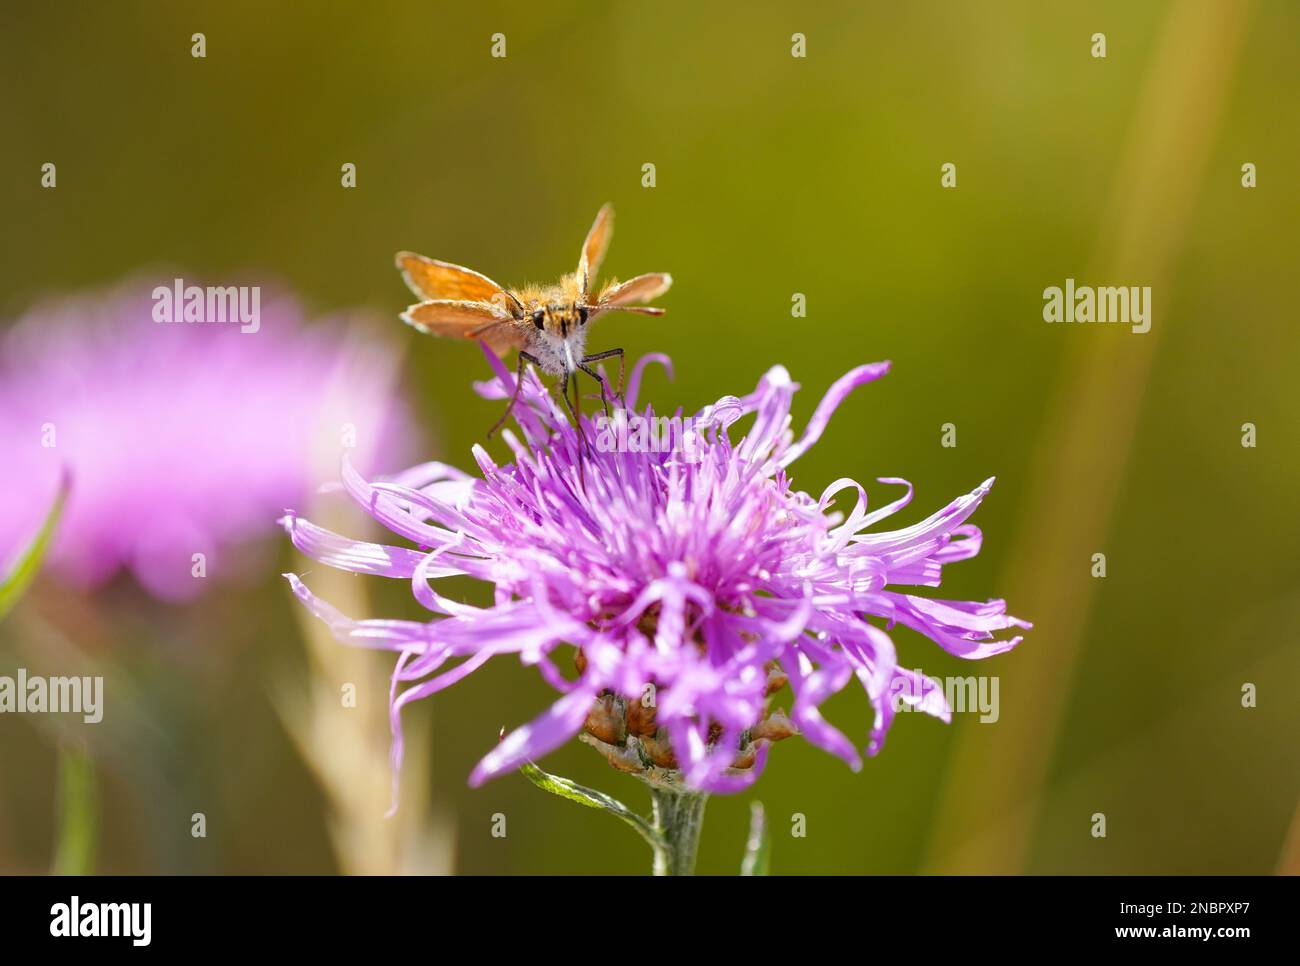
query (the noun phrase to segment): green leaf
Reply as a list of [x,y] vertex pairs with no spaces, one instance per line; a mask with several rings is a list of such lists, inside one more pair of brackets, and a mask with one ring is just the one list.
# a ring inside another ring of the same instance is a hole
[[12,571],[0,580],[0,621],[13,608],[37,574],[49,548],[70,488],[70,479],[65,473],[54,502],[36,536],[18,558]]
[[751,820],[745,855],[742,863],[741,876],[766,876],[770,874],[770,851],[771,845],[770,836],[767,829],[764,809],[760,801],[751,803]]
[[577,784],[570,780],[545,772],[531,762],[525,762],[519,769],[536,787],[587,807],[606,811],[618,817],[632,827],[658,852],[666,847],[662,837],[646,819],[609,795]]

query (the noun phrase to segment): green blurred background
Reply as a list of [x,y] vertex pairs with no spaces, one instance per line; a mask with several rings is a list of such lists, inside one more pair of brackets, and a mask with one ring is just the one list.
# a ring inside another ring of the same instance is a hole
[[[509,283],[570,271],[594,211],[611,200],[619,213],[608,273],[673,272],[665,319],[607,318],[591,345],[672,355],[676,381],[649,374],[644,398],[689,409],[747,389],[775,362],[801,382],[796,427],[835,377],[859,362],[893,359],[891,375],[851,397],[794,478],[814,494],[838,477],[906,476],[918,487],[908,524],[994,474],[999,481],[974,521],[986,532],[983,554],[946,572],[944,597],[1001,597],[1037,626],[1019,649],[972,668],[907,630],[894,634],[903,662],[935,675],[998,674],[1003,705],[999,723],[900,716],[882,753],[859,773],[797,739],[779,745],[755,790],[709,803],[700,870],[728,874],[738,867],[750,799],[762,798],[773,820],[777,873],[964,871],[1269,873],[1284,867],[1296,808],[1300,613],[1297,272],[1300,5],[1277,3],[444,4],[8,4],[0,16],[0,316],[14,318],[42,295],[102,286],[155,265],[213,279],[256,272],[292,285],[314,314],[369,306],[404,347],[403,390],[429,433],[428,457],[464,465],[499,409],[468,390],[485,369],[475,349],[413,336],[395,318],[411,299],[391,265],[398,248],[456,261]],[[101,871],[330,872],[342,867],[331,844],[331,807],[276,712],[280,694],[306,674],[301,623],[279,570],[308,567],[272,534],[276,556],[253,588],[220,587],[191,608],[163,608],[119,587],[76,643],[132,670],[133,743],[93,749],[102,779]],[[515,775],[470,791],[464,779],[500,730],[530,720],[552,697],[535,672],[502,658],[407,715],[413,730],[428,730],[433,855],[403,867],[467,873],[632,873],[649,869],[644,844],[616,821],[543,794]],[[54,831],[55,743],[40,722],[0,719],[0,872],[48,868]],[[1153,284],[1153,330],[1044,324],[1041,292],[1070,276],[1085,284]],[[645,792],[574,742],[544,766],[643,806]],[[419,617],[407,587],[367,580],[372,615]],[[861,741],[871,715],[859,690],[831,700],[827,717]],[[43,585],[23,607],[37,626],[41,611],[80,612],[58,588]],[[386,700],[384,657],[362,703]],[[43,162],[58,163],[58,190],[39,187]],[[207,814],[208,838],[189,836],[191,812]],[[957,164],[958,188],[940,188],[942,163]],[[1242,683],[1258,685],[1258,708],[1241,708]],[[1258,165],[1259,187],[1241,187],[1242,163]],[[793,292],[807,295],[807,319],[790,318]],[[1092,553],[1107,554],[1108,577],[1090,577]],[[342,163],[357,164],[357,188],[340,187]],[[206,33],[207,58],[190,57],[193,32]],[[1258,425],[1258,447],[1242,448],[1242,423]],[[508,57],[489,56],[494,32],[506,34]],[[807,35],[807,58],[791,57],[792,33]],[[1107,34],[1107,58],[1089,55],[1096,31]],[[1107,814],[1107,838],[1090,835],[1094,812]],[[34,647],[8,627],[0,648]],[[807,837],[790,836],[792,813],[806,815]],[[657,165],[657,186],[641,187],[643,163]],[[939,445],[946,422],[957,425],[958,446]],[[507,837],[491,836],[493,814],[508,816]]]

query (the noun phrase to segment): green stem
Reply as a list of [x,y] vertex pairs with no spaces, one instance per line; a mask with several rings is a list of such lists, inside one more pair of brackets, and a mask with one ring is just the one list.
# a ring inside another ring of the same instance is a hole
[[52,871],[58,875],[88,875],[94,872],[98,831],[97,827],[98,797],[93,763],[85,746],[78,742],[63,740],[59,744],[58,767],[59,831]]
[[663,846],[655,851],[654,872],[655,876],[678,875],[686,876],[694,874],[697,853],[707,793],[651,787],[655,828],[663,840]]

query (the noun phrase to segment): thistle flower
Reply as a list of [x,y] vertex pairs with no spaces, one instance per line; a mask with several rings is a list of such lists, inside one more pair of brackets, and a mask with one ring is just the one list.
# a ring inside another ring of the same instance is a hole
[[0,449],[5,455],[6,498],[0,504],[0,560],[24,544],[50,504],[65,468],[75,481],[49,563],[55,575],[78,587],[97,587],[125,568],[156,596],[177,601],[198,594],[209,582],[195,578],[196,554],[202,554],[203,575],[215,578],[241,569],[228,559],[246,542],[274,531],[266,521],[313,490],[317,471],[332,473],[340,452],[355,438],[358,453],[391,455],[410,434],[403,409],[383,391],[397,360],[381,347],[348,339],[337,325],[303,326],[301,310],[281,295],[262,304],[258,332],[220,323],[155,322],[150,284],[136,282],[105,292],[55,300],[31,310],[0,343]]
[[[531,371],[513,413],[523,435],[504,434],[515,461],[499,466],[477,445],[478,479],[438,462],[418,466],[390,480],[371,482],[345,463],[341,486],[369,515],[413,547],[353,541],[290,513],[281,521],[298,549],[313,559],[344,570],[411,581],[415,599],[436,616],[430,620],[353,620],[313,594],[297,576],[286,574],[296,596],[344,642],[397,654],[391,693],[394,767],[401,768],[401,708],[458,682],[496,655],[516,654],[562,694],[550,708],[500,741],[473,769],[471,786],[538,758],[580,732],[613,762],[658,784],[725,792],[748,786],[763,768],[770,742],[794,732],[858,768],[862,761],[855,744],[823,718],[818,705],[856,678],[876,712],[866,751],[877,753],[893,718],[892,694],[946,720],[950,714],[940,688],[899,665],[887,627],[907,626],[963,658],[984,658],[1015,646],[1021,637],[997,638],[994,632],[1029,625],[1008,615],[1003,601],[947,601],[916,595],[913,588],[939,586],[942,566],[977,554],[981,533],[965,522],[989,491],[992,479],[911,527],[888,532],[872,529],[911,502],[912,486],[899,479],[880,480],[906,491],[885,506],[869,511],[864,487],[842,478],[816,498],[793,488],[786,469],[818,440],[836,408],[852,390],[885,374],[887,362],[855,368],[832,386],[797,439],[790,430],[790,402],[797,388],[783,367],[772,367],[748,396],[726,396],[696,415],[694,452],[618,452],[588,445],[600,427],[586,416],[581,435]],[[493,585],[496,603],[480,608],[450,600],[435,589],[437,579],[459,573]],[[497,380],[475,386],[485,398],[508,398],[515,383],[500,361],[485,349]],[[769,712],[769,695],[788,681],[794,695],[788,716]],[[628,380],[627,407],[635,412],[639,385],[650,357],[640,360]],[[738,419],[752,414],[755,422],[737,443],[729,434]],[[835,498],[846,491],[854,500],[848,515],[831,511]],[[566,644],[578,649],[569,674],[558,654]]]

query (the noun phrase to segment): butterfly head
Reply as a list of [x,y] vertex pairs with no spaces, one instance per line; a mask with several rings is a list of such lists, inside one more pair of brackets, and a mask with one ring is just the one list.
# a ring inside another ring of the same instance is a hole
[[532,353],[543,361],[544,368],[554,372],[575,372],[583,355],[586,337],[586,326],[593,313],[588,305],[577,302],[540,302],[527,304],[518,322],[527,329]]

